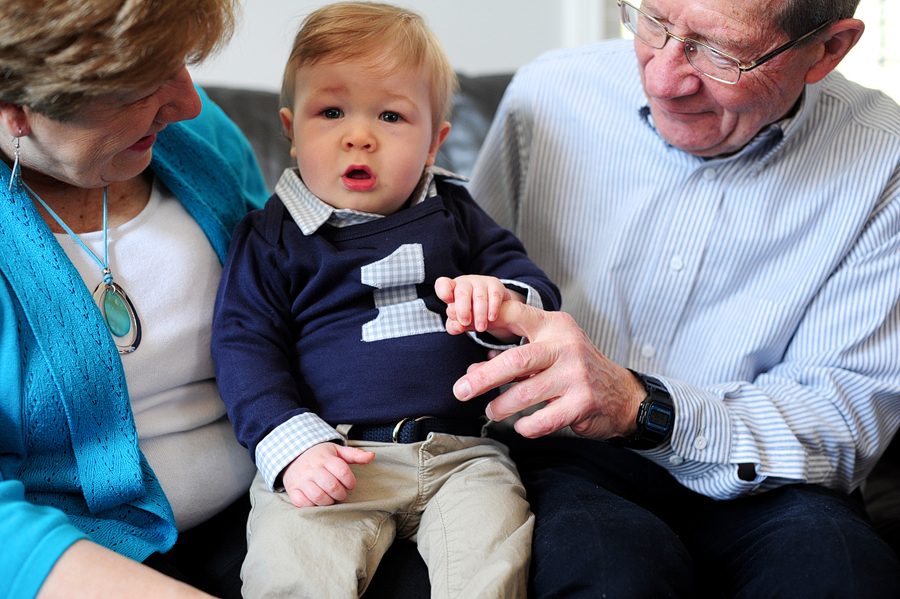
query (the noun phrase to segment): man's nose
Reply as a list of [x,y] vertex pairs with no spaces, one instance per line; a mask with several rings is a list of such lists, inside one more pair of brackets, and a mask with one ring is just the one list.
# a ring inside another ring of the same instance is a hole
[[684,47],[684,43],[670,36],[662,49],[648,49],[653,53],[651,58],[644,66],[644,75],[646,92],[653,97],[662,98],[670,98],[690,95],[696,92],[702,84],[702,74],[693,67],[687,58]]

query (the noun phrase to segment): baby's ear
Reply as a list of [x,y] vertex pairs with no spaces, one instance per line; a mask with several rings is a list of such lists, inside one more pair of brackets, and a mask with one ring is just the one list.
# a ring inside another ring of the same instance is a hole
[[291,109],[285,107],[280,109],[279,114],[284,127],[285,133],[291,142],[291,149],[290,151],[292,158],[297,159],[297,152],[294,138],[293,127],[293,113]]
[[451,128],[451,124],[445,121],[441,125],[440,129],[438,131],[433,137],[432,144],[430,148],[426,162],[426,166],[431,166],[434,164],[439,147],[445,140]]

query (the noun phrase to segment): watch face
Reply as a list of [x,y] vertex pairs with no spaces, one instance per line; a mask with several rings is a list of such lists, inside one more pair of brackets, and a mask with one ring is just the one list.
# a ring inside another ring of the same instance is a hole
[[672,416],[672,411],[670,408],[655,403],[650,406],[646,424],[647,427],[661,432],[666,432],[669,428]]

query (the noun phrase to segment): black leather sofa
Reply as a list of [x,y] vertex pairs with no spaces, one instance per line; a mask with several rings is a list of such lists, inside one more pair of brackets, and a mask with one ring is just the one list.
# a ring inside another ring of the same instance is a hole
[[[469,175],[501,97],[511,78],[511,74],[472,77],[460,76],[460,89],[455,99],[451,130],[437,157],[436,164],[465,176]],[[294,165],[290,152],[290,144],[284,133],[278,113],[279,99],[276,93],[238,89],[207,87],[206,92],[240,127],[252,144],[270,190],[286,167]],[[900,437],[890,447],[867,482],[864,492],[867,508],[875,527],[900,555]],[[385,559],[408,563],[408,556],[398,556],[396,552],[389,552]],[[384,597],[395,596],[390,589],[381,588]],[[380,596],[381,592],[369,592],[367,596]],[[378,586],[385,585],[383,576]],[[414,576],[424,576],[423,570]],[[408,546],[403,551],[412,551]]]

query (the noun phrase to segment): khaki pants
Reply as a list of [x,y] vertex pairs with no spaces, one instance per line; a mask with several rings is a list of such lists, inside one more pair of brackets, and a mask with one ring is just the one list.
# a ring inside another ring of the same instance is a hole
[[259,474],[251,487],[252,508],[248,524],[248,554],[242,569],[243,593],[245,599],[303,597],[318,599],[355,598],[362,594],[382,557],[396,536],[413,538],[428,567],[433,597],[474,599],[481,596],[502,599],[525,597],[534,518],[525,499],[525,492],[504,445],[488,439],[431,433],[426,441],[413,444],[396,444],[350,441],[350,445],[376,452],[376,458],[367,465],[351,465],[358,484],[345,502],[331,506],[303,508],[293,506],[285,492],[271,492]]

